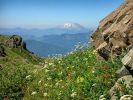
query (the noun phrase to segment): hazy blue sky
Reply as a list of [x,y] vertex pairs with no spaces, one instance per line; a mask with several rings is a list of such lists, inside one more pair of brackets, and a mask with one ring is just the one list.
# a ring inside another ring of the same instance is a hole
[[85,26],[86,27],[92,27],[98,25],[98,22],[107,15],[119,6],[124,0],[0,0],[0,27],[18,27],[37,28],[49,27],[56,25],[62,24],[65,22],[75,22]]

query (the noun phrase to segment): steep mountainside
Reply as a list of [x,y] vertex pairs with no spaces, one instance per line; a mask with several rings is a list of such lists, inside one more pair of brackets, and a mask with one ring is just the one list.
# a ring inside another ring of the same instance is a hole
[[107,59],[111,56],[109,55],[119,55],[121,53],[122,49],[128,49],[132,47],[133,45],[133,0],[126,0],[121,6],[106,17],[100,22],[99,26],[95,32],[93,33],[92,38],[92,44],[98,51],[100,55],[106,59]]

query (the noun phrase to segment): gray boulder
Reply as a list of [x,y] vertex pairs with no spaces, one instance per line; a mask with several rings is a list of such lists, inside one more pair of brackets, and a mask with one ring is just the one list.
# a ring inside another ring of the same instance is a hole
[[122,68],[116,71],[116,74],[118,78],[122,77],[126,75],[130,75],[130,73],[126,67],[124,66],[122,66]]

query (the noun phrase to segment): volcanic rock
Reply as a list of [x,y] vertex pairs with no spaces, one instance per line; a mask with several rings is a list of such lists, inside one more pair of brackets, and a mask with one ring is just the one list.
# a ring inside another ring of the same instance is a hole
[[[111,57],[112,55],[115,56],[120,55],[122,51],[127,49],[133,46],[133,0],[126,0],[121,6],[106,17],[101,21],[100,22],[99,26],[96,31],[95,31],[91,37],[93,41],[91,42],[94,47],[98,50],[100,55],[104,58],[107,59]],[[106,53],[102,52],[105,51]]]

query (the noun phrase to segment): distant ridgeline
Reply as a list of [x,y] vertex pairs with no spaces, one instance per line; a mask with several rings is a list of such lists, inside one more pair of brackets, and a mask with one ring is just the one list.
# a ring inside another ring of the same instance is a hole
[[[91,34],[90,33],[92,32],[87,32],[89,33],[85,33],[69,34],[53,35],[45,35],[41,37],[35,37],[31,38],[32,36],[27,37],[23,36],[23,39],[18,35],[14,35],[10,36],[6,35],[0,35],[0,44],[1,44],[14,48],[20,48],[20,50],[23,49],[27,50],[27,49],[31,51],[35,54],[41,57],[45,57],[52,56],[58,54],[65,54],[75,49],[75,45],[79,44],[83,46],[84,44],[85,48],[88,44],[89,39]],[[22,40],[24,39],[24,41]]]
[[87,46],[89,39],[90,35],[89,31],[88,33],[84,33],[70,34],[55,35],[51,35],[43,36],[38,38],[30,39],[25,40],[27,44],[27,48],[32,51],[36,54],[43,57],[47,57],[49,55],[51,56],[57,54],[65,54],[75,49],[75,45],[79,44],[80,43],[81,45],[85,45],[86,44]]

